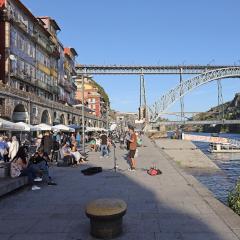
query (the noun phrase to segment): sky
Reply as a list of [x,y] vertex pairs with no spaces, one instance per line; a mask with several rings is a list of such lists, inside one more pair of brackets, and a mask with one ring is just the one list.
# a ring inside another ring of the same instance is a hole
[[[77,62],[81,64],[94,64],[151,65],[170,65],[215,64],[240,65],[240,41],[239,18],[240,0],[180,0],[81,0],[21,0],[36,16],[50,16],[55,19],[62,30],[59,34],[60,41],[67,47],[74,47],[78,53]],[[95,75],[94,79],[103,86],[110,98],[111,106],[114,110],[136,112],[139,106],[139,76],[118,76],[114,75],[104,76]],[[218,104],[217,83],[213,81],[198,88],[186,95],[184,99],[185,111],[205,111]],[[150,106],[164,94],[179,83],[179,75],[159,75],[155,76],[145,75],[147,104]],[[224,101],[232,100],[236,92],[240,92],[240,78],[222,80],[223,96]],[[167,111],[180,111],[180,103],[176,102]],[[183,75],[184,80],[190,79],[190,75]]]

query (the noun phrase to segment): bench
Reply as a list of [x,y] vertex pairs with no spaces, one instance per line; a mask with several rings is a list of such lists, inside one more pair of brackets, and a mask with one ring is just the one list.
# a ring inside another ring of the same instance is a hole
[[11,178],[9,177],[5,178],[1,178],[0,181],[0,197],[17,189],[28,184],[28,178],[24,176],[23,177]]
[[93,201],[88,204],[87,205],[85,210],[86,216],[90,219],[91,229],[91,234],[93,237],[105,239],[110,239],[119,236],[122,232],[122,218],[125,214],[127,209],[127,205],[123,200],[117,199],[105,198],[107,199],[98,199]]

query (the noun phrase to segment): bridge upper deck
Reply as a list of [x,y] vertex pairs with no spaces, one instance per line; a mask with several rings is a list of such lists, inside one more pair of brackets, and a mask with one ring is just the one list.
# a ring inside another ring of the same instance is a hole
[[179,73],[186,74],[200,74],[204,72],[212,70],[217,69],[232,67],[236,67],[237,66],[223,65],[77,65],[76,67],[77,73],[78,75],[87,74],[99,75],[104,74],[118,75],[127,74],[132,75],[137,74],[135,75],[144,74],[181,74]]

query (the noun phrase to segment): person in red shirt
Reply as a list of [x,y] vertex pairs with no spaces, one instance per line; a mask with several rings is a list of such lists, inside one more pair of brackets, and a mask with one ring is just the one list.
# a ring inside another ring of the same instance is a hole
[[129,145],[129,153],[130,165],[130,169],[131,171],[135,171],[136,169],[136,161],[134,157],[135,157],[135,155],[137,147],[137,137],[135,133],[134,128],[133,126],[129,126],[130,139],[129,140],[130,144]]

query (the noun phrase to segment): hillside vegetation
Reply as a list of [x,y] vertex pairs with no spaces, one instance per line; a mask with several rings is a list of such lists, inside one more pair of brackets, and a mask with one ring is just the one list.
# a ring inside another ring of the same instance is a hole
[[[194,120],[211,120],[222,119],[231,120],[240,119],[240,93],[237,93],[232,101],[227,102],[221,105],[212,108],[208,111],[207,112],[198,114],[191,119]],[[207,125],[205,126],[196,128],[200,131],[209,132],[225,132],[240,133],[240,126],[238,125],[221,125],[211,126]]]

